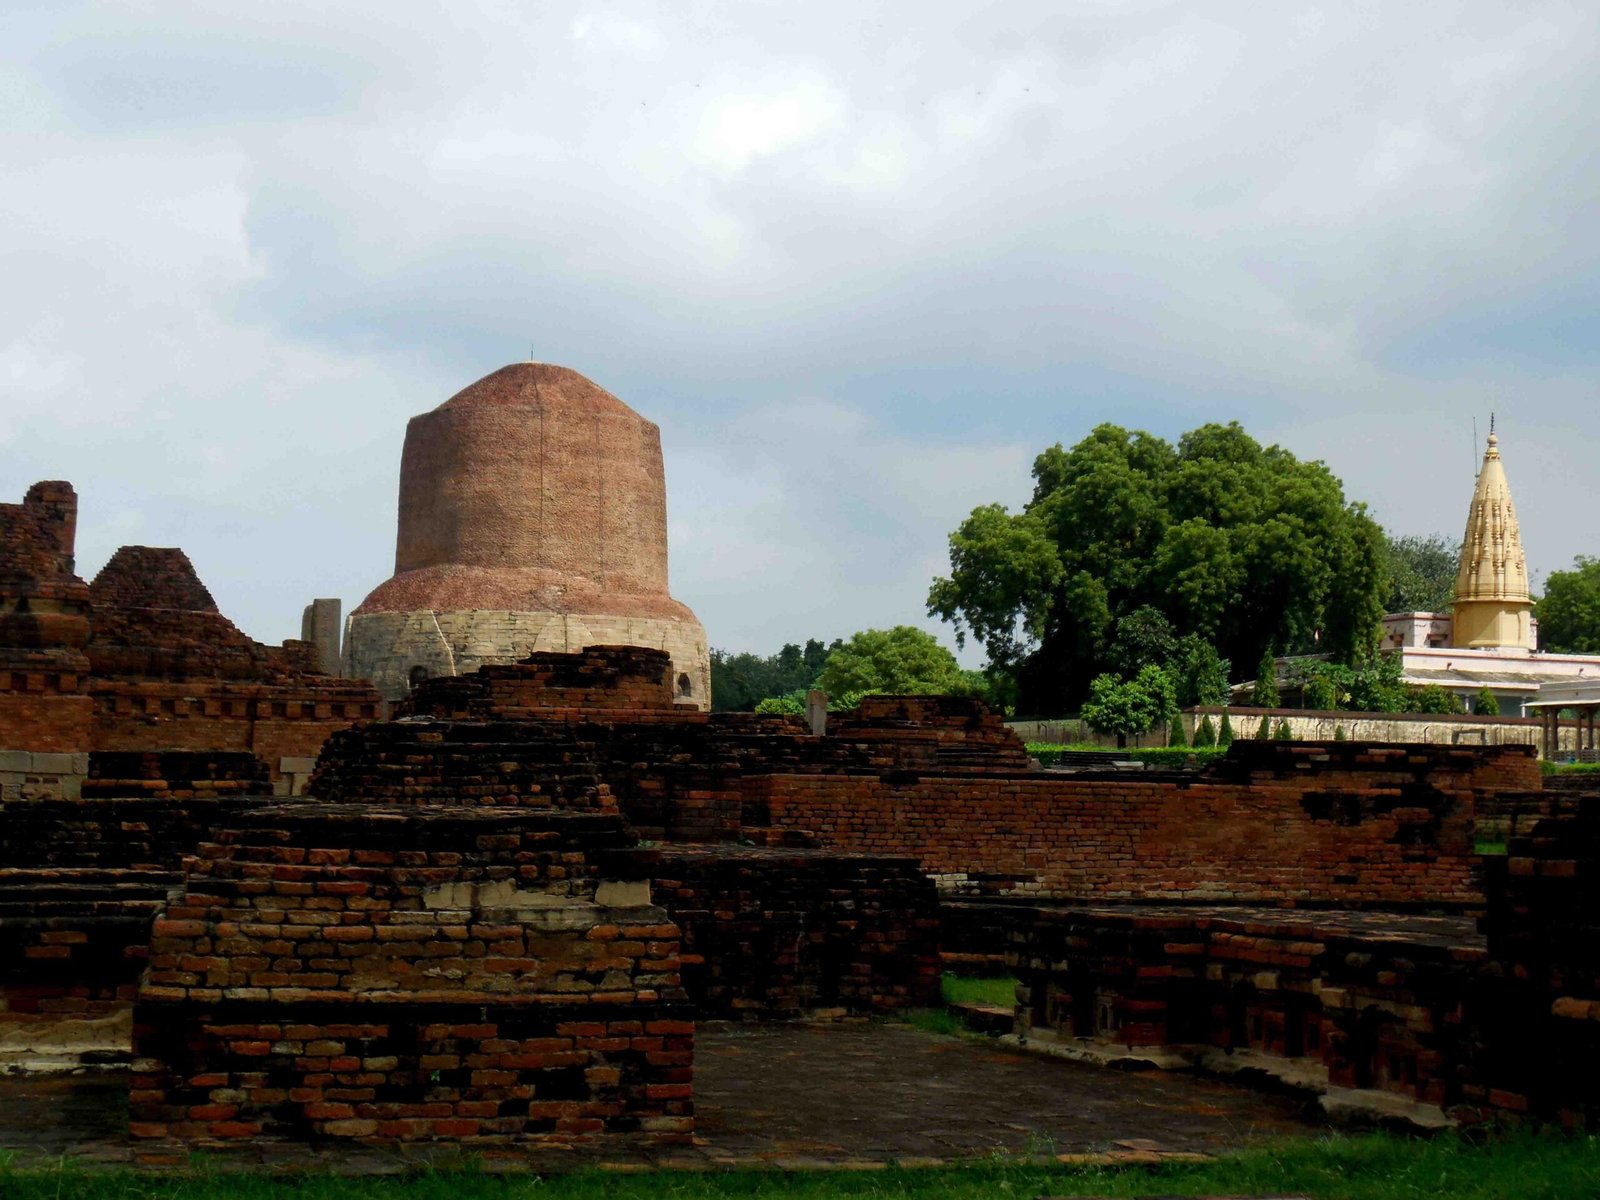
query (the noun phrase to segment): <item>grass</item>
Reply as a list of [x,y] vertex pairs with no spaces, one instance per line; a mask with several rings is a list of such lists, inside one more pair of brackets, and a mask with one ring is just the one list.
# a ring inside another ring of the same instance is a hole
[[1309,1138],[1269,1143],[1207,1162],[1148,1165],[1040,1165],[999,1156],[962,1166],[788,1173],[776,1171],[674,1172],[623,1175],[595,1170],[552,1176],[486,1174],[472,1169],[431,1171],[396,1177],[349,1177],[310,1173],[281,1177],[203,1169],[162,1175],[83,1171],[66,1164],[35,1170],[0,1169],[0,1195],[7,1200],[702,1200],[825,1200],[836,1197],[868,1200],[1028,1200],[1040,1196],[1117,1196],[1297,1193],[1323,1200],[1584,1200],[1600,1195],[1600,1139],[1519,1133],[1480,1146],[1449,1135],[1423,1141],[1387,1135]]
[[975,1003],[999,1005],[1010,1008],[1015,1002],[1016,979],[1009,976],[993,978],[971,978],[958,976],[948,972],[942,976],[941,991],[945,1003]]
[[1025,744],[1026,751],[1047,767],[1058,764],[1066,753],[1078,752],[1113,753],[1121,760],[1136,761],[1163,767],[1182,767],[1192,758],[1204,765],[1226,754],[1226,749],[1217,747],[1154,747],[1117,749],[1095,744],[1030,743]]

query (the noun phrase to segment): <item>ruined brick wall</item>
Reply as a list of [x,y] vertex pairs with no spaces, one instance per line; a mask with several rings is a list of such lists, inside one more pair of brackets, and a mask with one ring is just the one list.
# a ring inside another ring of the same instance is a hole
[[1207,774],[886,774],[880,777],[776,775],[746,783],[751,822],[811,832],[822,844],[855,852],[914,856],[949,894],[989,877],[1016,881],[1013,891],[1049,896],[1363,906],[1474,906],[1482,903],[1473,842],[1474,789],[1526,783],[1537,767],[1523,747],[1476,749],[1292,746],[1244,748]]
[[791,1018],[821,1010],[876,1015],[936,1003],[939,993],[938,902],[933,887],[912,861],[788,848],[672,846],[640,853],[637,869],[651,875],[654,896],[683,931],[683,978],[686,991],[701,1017],[729,1019]]
[[1489,959],[1482,943],[1464,919],[1330,913],[1295,914],[1250,908],[1062,907],[1010,912],[1006,963],[1018,976],[1017,1028],[1033,1041],[1075,1040],[1129,1048],[1177,1047],[1193,1061],[1222,1070],[1247,1067],[1313,1089],[1360,1089],[1476,1120],[1490,1103],[1480,1029],[1462,1011]]
[[[63,481],[34,483],[20,504],[0,504],[0,752],[79,755],[90,748],[90,705],[86,690],[88,662],[82,651],[88,632],[88,588],[73,572],[77,499],[72,487]],[[0,765],[0,785],[8,798],[45,798],[73,793],[77,775],[70,767],[19,761]]]
[[575,1145],[617,1136],[657,1142],[685,1142],[692,1131],[692,1023],[681,1002],[678,930],[649,899],[647,885],[603,879],[594,855],[632,842],[615,810],[387,809],[370,806],[303,805],[268,811],[203,846],[184,890],[155,924],[149,968],[134,1016],[136,1061],[130,1131],[141,1138],[248,1138],[264,1135],[386,1141],[466,1138]]
[[314,759],[329,734],[379,715],[380,701],[369,684],[322,675],[312,645],[296,641],[274,648],[252,641],[220,613],[182,550],[123,546],[89,586],[94,606],[87,652],[92,668],[92,739],[95,750],[130,753],[156,751],[221,751],[253,754],[265,763],[273,783],[288,770],[284,760]]

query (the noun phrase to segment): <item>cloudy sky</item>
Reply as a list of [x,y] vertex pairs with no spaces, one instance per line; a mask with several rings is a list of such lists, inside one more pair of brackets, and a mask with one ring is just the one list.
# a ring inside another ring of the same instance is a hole
[[13,501],[36,478],[70,478],[82,496],[78,566],[87,577],[122,543],[184,546],[227,614],[263,641],[297,635],[300,607],[317,594],[357,601],[391,572],[399,452],[406,420],[504,363],[531,356],[577,368],[662,426],[668,473],[674,593],[702,616],[714,645],[770,652],[784,641],[904,622],[923,624],[928,579],[945,568],[945,536],[976,503],[1024,501],[1033,454],[1108,420],[1172,436],[1205,421],[1230,419],[1332,469],[1395,532],[1460,534],[1487,414],[1496,409],[1535,578],[1600,550],[1600,5],[1556,2],[1248,3],[1136,0],[998,4],[742,3],[102,3],[9,1],[0,29],[0,498]]

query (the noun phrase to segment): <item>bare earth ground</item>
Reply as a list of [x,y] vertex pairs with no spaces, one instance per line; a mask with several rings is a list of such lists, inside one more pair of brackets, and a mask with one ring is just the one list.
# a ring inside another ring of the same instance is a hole
[[[593,1161],[688,1167],[775,1165],[792,1167],[973,1158],[991,1154],[1218,1153],[1261,1137],[1313,1133],[1319,1128],[1290,1100],[1183,1075],[1117,1071],[1008,1051],[976,1041],[943,1037],[896,1024],[746,1026],[702,1024],[697,1042],[696,1080],[699,1130],[695,1146],[654,1153],[609,1149],[594,1157],[488,1149],[481,1157],[553,1170]],[[187,1151],[130,1145],[124,1138],[126,1076],[113,1072],[87,1075],[0,1077],[0,1149],[14,1152],[17,1165],[73,1158],[90,1165],[179,1165],[189,1160]],[[313,1147],[261,1141],[207,1152],[216,1164],[384,1172],[460,1156],[456,1150]]]

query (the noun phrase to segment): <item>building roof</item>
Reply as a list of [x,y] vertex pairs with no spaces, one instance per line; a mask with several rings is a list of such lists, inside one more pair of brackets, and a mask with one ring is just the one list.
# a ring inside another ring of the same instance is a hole
[[1529,602],[1531,598],[1526,562],[1515,510],[1498,447],[1498,437],[1491,431],[1475,488],[1461,552],[1456,585],[1456,602],[1489,601]]

